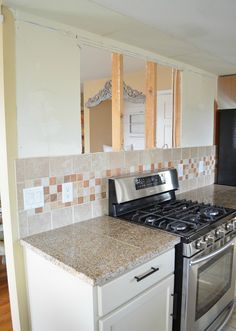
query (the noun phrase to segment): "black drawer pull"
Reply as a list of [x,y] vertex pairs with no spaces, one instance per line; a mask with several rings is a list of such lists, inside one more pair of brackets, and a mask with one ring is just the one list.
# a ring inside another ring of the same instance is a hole
[[140,276],[136,276],[134,277],[137,281],[138,282],[149,276],[159,270],[159,268],[151,267],[151,269],[152,270],[148,271],[142,275]]

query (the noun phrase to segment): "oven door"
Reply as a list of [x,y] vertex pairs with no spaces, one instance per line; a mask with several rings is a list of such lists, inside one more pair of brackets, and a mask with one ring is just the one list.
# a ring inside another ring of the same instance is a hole
[[233,309],[235,282],[235,248],[234,246],[235,238],[227,243],[217,242],[218,247],[215,247],[213,252],[210,247],[208,252],[201,256],[196,256],[192,258],[184,258],[183,283],[183,290],[181,314],[181,331],[186,331],[221,330],[231,315]]

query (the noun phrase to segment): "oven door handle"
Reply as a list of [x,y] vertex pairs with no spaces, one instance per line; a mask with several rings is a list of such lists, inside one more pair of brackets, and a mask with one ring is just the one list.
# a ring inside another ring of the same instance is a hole
[[190,266],[193,266],[205,261],[209,259],[214,257],[223,252],[228,248],[235,242],[236,238],[231,239],[227,244],[226,244],[222,247],[211,253],[196,260],[190,261]]

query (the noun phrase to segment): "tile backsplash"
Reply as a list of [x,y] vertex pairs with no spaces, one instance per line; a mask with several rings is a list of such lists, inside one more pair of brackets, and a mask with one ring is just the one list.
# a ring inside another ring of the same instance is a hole
[[[89,154],[66,156],[17,159],[15,164],[16,170],[17,191],[19,222],[19,232],[21,237],[45,231],[106,214],[107,212],[107,179],[112,176],[116,176],[124,174],[174,167],[179,171],[179,176],[180,192],[186,191],[214,183],[216,158],[215,154],[215,146],[207,146],[205,147],[182,148],[172,149],[154,149],[137,151],[102,153]],[[44,207],[29,210],[25,211],[23,201],[23,189],[43,185],[44,195]],[[68,203],[62,203],[62,184],[68,182],[73,182],[73,201]],[[199,172],[199,165],[203,166],[202,172]]]

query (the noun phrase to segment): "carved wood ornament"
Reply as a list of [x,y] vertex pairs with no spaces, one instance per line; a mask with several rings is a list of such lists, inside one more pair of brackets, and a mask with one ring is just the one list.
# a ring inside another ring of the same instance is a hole
[[[95,95],[93,97],[89,98],[85,105],[87,108],[91,108],[96,106],[100,104],[102,102],[112,98],[112,81],[110,80],[105,83],[105,84],[103,89],[101,90]],[[124,82],[124,89],[123,93],[124,95],[124,99],[130,102],[135,103],[145,103],[145,99],[146,99],[145,95],[141,92],[137,90],[133,89]]]

